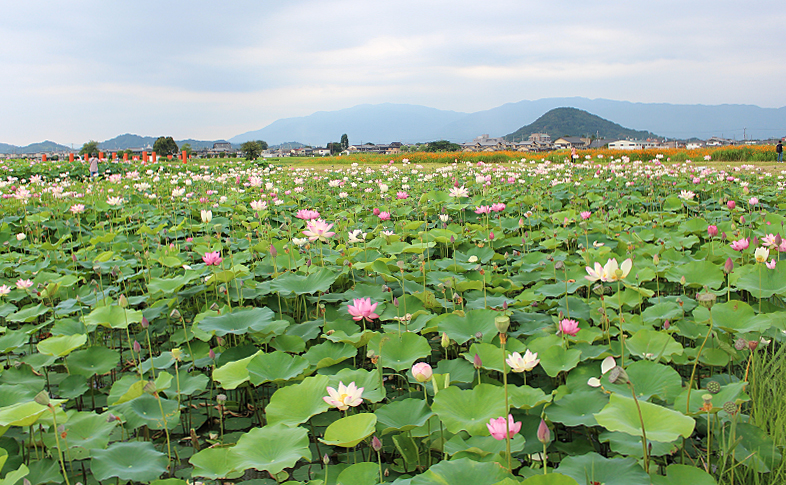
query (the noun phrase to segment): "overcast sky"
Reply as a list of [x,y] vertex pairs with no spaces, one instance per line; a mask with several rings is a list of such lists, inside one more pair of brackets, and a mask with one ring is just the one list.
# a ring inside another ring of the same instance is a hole
[[330,1],[190,1],[4,0],[0,23],[0,141],[21,146],[46,139],[77,147],[89,139],[102,141],[124,133],[210,140],[230,137],[263,127],[279,118],[308,115],[316,111],[347,108],[362,103],[406,103],[464,112],[484,110],[509,102],[568,96],[682,104],[753,104],[765,107],[786,107],[786,6],[780,1],[563,1]]

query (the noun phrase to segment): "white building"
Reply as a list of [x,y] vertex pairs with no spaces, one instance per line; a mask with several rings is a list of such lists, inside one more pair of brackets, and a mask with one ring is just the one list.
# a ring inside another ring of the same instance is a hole
[[626,150],[640,150],[648,148],[655,148],[657,144],[653,141],[645,140],[618,140],[608,143],[609,149]]

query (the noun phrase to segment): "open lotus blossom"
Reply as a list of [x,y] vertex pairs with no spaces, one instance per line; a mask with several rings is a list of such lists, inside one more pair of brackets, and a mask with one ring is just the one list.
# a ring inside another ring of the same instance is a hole
[[766,262],[768,257],[769,257],[769,249],[761,247],[755,249],[754,255],[756,262],[760,263],[764,263]]
[[362,403],[362,393],[364,388],[357,388],[355,383],[353,380],[347,387],[341,381],[337,390],[329,386],[326,388],[329,396],[324,396],[322,399],[330,405],[335,407],[342,411],[346,411],[350,407],[356,407]]
[[348,243],[358,243],[362,242],[366,239],[367,233],[364,233],[362,230],[359,229],[348,232]]
[[396,195],[396,198],[399,199],[407,199],[409,196],[407,192],[405,191],[398,191]]
[[731,248],[736,251],[742,251],[748,248],[749,246],[749,239],[746,238],[735,241],[733,241],[730,245]]
[[359,321],[364,319],[369,322],[380,317],[374,311],[379,303],[372,303],[371,298],[360,298],[358,299],[353,299],[353,303],[348,305],[348,311],[355,321]]
[[122,204],[123,202],[123,198],[121,197],[109,197],[107,200],[107,204],[111,206],[118,206]]
[[687,190],[681,190],[679,197],[685,200],[691,200],[695,197],[695,193],[691,191]]
[[[604,375],[616,366],[616,362],[613,356],[608,356],[602,361],[601,367],[602,375]],[[600,378],[593,377],[588,380],[587,384],[592,387],[600,387],[601,383]]]
[[390,213],[385,211],[381,211],[378,215],[379,219],[383,221],[386,221],[391,219],[391,215]]
[[586,220],[590,218],[592,213],[589,211],[582,211],[580,214],[581,218],[584,220]]
[[769,269],[775,269],[777,262],[773,259],[766,263],[766,267]]
[[298,210],[295,217],[304,220],[312,220],[320,218],[320,213],[315,210],[302,209]]
[[308,238],[312,242],[317,240],[324,241],[336,234],[329,230],[334,226],[321,219],[316,220],[309,220],[306,224],[306,229],[302,231]]
[[83,204],[74,204],[69,209],[72,214],[77,214],[81,213],[85,211],[85,205]]
[[222,258],[219,251],[211,252],[206,253],[202,258],[204,263],[209,266],[217,266],[221,264]]
[[452,187],[449,191],[449,195],[454,198],[467,197],[469,196],[469,193],[467,189],[463,186],[459,187]]
[[411,370],[413,375],[418,382],[422,383],[427,381],[432,378],[433,372],[432,367],[427,363],[421,362],[412,366]]
[[605,281],[613,282],[621,280],[627,277],[632,268],[632,259],[628,258],[618,267],[618,264],[615,258],[609,259],[604,267],[604,272],[607,278]]
[[257,200],[250,202],[250,205],[253,210],[258,211],[266,210],[267,204],[265,201],[260,200]]
[[580,329],[576,320],[569,319],[565,318],[559,322],[559,329],[558,333],[563,333],[561,334],[567,335],[576,336]]
[[538,354],[532,352],[527,348],[523,357],[519,352],[514,352],[507,357],[506,362],[511,368],[512,372],[520,373],[533,370],[541,360],[537,358]]
[[495,419],[491,418],[488,424],[487,422],[487,427],[492,437],[498,440],[505,440],[508,430],[510,439],[521,430],[522,423],[514,421],[513,417],[509,413],[507,423],[504,417],[500,417]]
[[585,267],[588,275],[584,278],[591,282],[594,282],[599,280],[606,281],[604,272],[603,267],[600,263],[596,262],[593,267]]
[[490,210],[494,212],[499,212],[503,211],[506,207],[507,206],[503,203],[495,203],[490,206]]
[[707,229],[708,235],[711,237],[715,237],[718,235],[719,231],[717,226],[715,225],[709,225]]
[[4,284],[5,285],[0,286],[0,296],[8,295],[10,293],[11,289],[9,286]]
[[484,206],[477,206],[474,212],[477,214],[489,214],[491,211],[491,207],[487,205],[482,205]]
[[761,238],[761,243],[764,247],[768,247],[777,246],[776,237],[775,235],[770,233],[766,235]]
[[748,202],[749,202],[750,205],[756,205],[759,203],[759,199],[756,197],[751,197]]
[[201,216],[201,220],[203,223],[207,223],[211,222],[212,218],[212,211],[203,209],[200,214]]
[[32,287],[34,283],[29,279],[20,279],[16,281],[16,287],[20,289],[26,289]]

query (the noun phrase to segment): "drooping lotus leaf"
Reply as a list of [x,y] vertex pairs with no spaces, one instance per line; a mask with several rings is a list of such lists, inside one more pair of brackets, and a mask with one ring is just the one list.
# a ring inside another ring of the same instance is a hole
[[378,408],[375,412],[379,426],[382,435],[395,431],[405,432],[424,425],[429,418],[434,415],[423,399],[405,399],[400,401],[394,401]]
[[265,409],[266,418],[269,425],[282,424],[289,426],[296,426],[307,421],[314,415],[324,412],[330,407],[322,398],[328,395],[327,390],[330,380],[328,376],[318,375],[311,377],[307,377],[300,383],[278,389],[271,397],[269,403]]
[[569,476],[581,484],[597,482],[607,485],[650,485],[650,478],[633,457],[608,459],[596,453],[589,453],[581,456],[570,456],[563,458],[556,471],[561,474]]
[[96,308],[89,314],[84,317],[84,324],[90,326],[101,326],[118,329],[124,329],[133,323],[141,323],[143,316],[143,312],[121,307],[115,304],[107,306],[100,306]]
[[234,448],[234,453],[239,457],[236,468],[241,469],[253,468],[260,471],[267,471],[276,475],[286,468],[294,466],[300,459],[311,460],[313,455],[309,449],[308,432],[302,427],[289,427],[282,424],[265,426],[261,428],[256,428],[241,436]]
[[247,368],[250,382],[256,386],[270,381],[283,382],[289,380],[298,376],[306,370],[309,366],[309,361],[300,356],[294,355],[279,351],[269,353],[260,353],[255,355],[253,359],[248,363]]
[[353,447],[374,433],[377,420],[376,414],[370,413],[359,413],[341,418],[330,424],[326,429],[324,435],[324,439],[320,439],[321,442],[333,446],[339,446],[349,448]]
[[167,463],[167,455],[155,449],[151,442],[140,441],[114,443],[105,450],[92,450],[93,457],[90,464],[91,471],[97,480],[104,480],[115,477],[123,480],[131,480],[141,482],[149,482],[158,478],[166,471]]
[[[34,401],[22,402],[0,408],[0,426],[22,426],[20,427],[30,426],[43,417],[45,413],[49,413],[51,418],[51,413],[48,407],[41,405]],[[67,419],[63,410],[58,406],[67,400],[62,399],[53,399],[49,401],[56,409],[60,418],[59,423],[64,423]]]
[[[639,401],[641,415],[648,440],[664,442],[672,442],[681,437],[688,438],[694,430],[696,420],[677,411],[645,401]],[[637,408],[632,398],[624,397],[616,393],[612,393],[608,404],[598,413],[594,415],[598,424],[611,431],[620,431],[635,436],[642,436],[642,430],[641,423]]]
[[67,359],[67,364],[70,372],[79,374],[88,377],[106,374],[116,367],[120,360],[119,352],[102,346],[92,346],[86,349],[74,352],[69,355]]
[[289,324],[284,321],[276,321],[274,312],[266,307],[258,307],[254,308],[239,310],[216,316],[207,317],[201,320],[197,325],[200,330],[222,337],[228,334],[241,335],[248,333],[279,334],[283,332]]
[[483,383],[466,390],[462,390],[455,386],[451,386],[438,392],[433,401],[432,409],[440,418],[450,432],[455,433],[464,430],[475,436],[484,436],[490,434],[486,425],[491,420],[505,415],[504,396],[504,388]]
[[81,335],[59,336],[50,337],[38,343],[36,347],[43,354],[55,356],[59,357],[63,357],[85,344],[87,340],[87,336],[83,334]]

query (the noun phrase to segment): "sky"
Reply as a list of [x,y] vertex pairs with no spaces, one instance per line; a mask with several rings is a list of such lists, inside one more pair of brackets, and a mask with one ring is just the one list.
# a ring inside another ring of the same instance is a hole
[[646,103],[701,104],[749,104],[772,108],[786,107],[786,9],[781,1],[567,1],[373,1],[367,0],[209,1],[3,0],[0,31],[0,142],[21,146],[45,140],[78,147],[88,140],[103,141],[124,133],[208,140],[224,139],[265,126],[278,119],[352,107],[359,104],[404,103],[469,113],[523,100],[577,96]]

